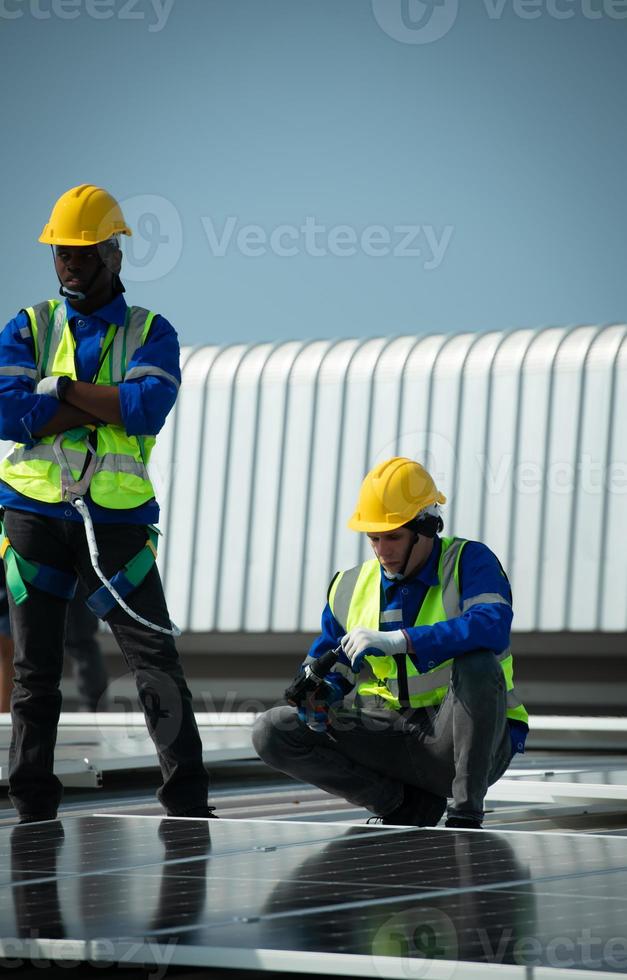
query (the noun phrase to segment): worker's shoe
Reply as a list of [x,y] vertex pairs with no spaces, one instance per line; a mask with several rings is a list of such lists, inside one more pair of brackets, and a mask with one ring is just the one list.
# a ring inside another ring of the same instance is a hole
[[477,819],[458,816],[451,816],[446,819],[445,828],[470,829],[482,829],[482,821]]
[[218,818],[217,812],[215,814],[216,807],[209,805],[200,805],[202,806],[195,807],[181,813],[171,814],[167,816],[174,817],[199,818]]
[[436,795],[426,790],[409,785],[405,785],[403,802],[394,810],[381,818],[381,824],[386,825],[400,825],[424,827],[437,825],[444,813],[447,805],[447,799]]

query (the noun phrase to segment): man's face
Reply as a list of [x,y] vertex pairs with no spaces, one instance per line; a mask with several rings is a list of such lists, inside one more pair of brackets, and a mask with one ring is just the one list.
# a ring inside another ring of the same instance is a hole
[[110,283],[112,273],[118,273],[121,266],[121,254],[119,249],[94,245],[82,246],[74,246],[58,245],[53,247],[56,272],[62,284],[70,290],[84,292],[88,289],[90,294]]
[[407,528],[402,527],[392,531],[367,534],[374,552],[385,571],[393,575],[400,573],[407,560],[409,550],[415,539],[414,533]]

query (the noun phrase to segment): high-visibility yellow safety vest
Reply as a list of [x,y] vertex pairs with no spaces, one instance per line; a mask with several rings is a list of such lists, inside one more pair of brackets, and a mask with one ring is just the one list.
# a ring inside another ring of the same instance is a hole
[[[79,481],[92,454],[87,441],[95,449],[95,464],[89,486],[91,498],[98,505],[112,509],[127,509],[139,506],[154,497],[154,491],[146,469],[155,440],[154,436],[129,436],[121,426],[105,424],[68,430],[59,444],[73,480]],[[20,373],[32,376],[36,383],[44,377],[66,375],[76,381],[75,349],[76,342],[68,323],[65,302],[49,300],[26,310],[34,342],[36,369],[20,368]],[[61,465],[53,447],[57,435],[44,436],[30,449],[18,443],[0,465],[0,479],[25,496],[47,503],[62,502]],[[156,373],[158,369],[140,366],[127,371],[127,365],[135,352],[145,341],[155,314],[140,307],[128,307],[125,325],[110,324],[104,337],[97,370],[91,383],[106,385],[116,385],[133,377]]]
[[[383,699],[383,706],[397,710],[406,705],[417,708],[441,704],[447,692],[451,677],[452,659],[434,666],[425,673],[420,673],[409,655],[395,656],[365,656],[374,677],[358,684],[357,692],[365,705],[369,697]],[[378,560],[374,559],[339,574],[334,581],[329,594],[329,604],[334,617],[346,632],[358,627],[380,630],[381,571]],[[474,604],[506,601],[498,594],[483,594],[468,598],[461,604],[459,584],[459,561],[466,541],[458,538],[441,538],[442,549],[438,567],[438,584],[428,589],[414,626],[432,625],[461,615]],[[506,681],[508,718],[527,723],[527,712],[515,693],[513,681],[513,660],[511,649],[497,654]]]

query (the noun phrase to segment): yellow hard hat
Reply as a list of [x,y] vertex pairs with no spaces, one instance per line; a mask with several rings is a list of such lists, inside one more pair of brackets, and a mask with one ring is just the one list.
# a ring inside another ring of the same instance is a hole
[[348,523],[349,528],[358,531],[373,533],[391,531],[408,523],[421,511],[431,505],[446,503],[446,498],[437,488],[433,479],[421,464],[408,458],[395,457],[375,466],[367,475],[362,483],[356,509]]
[[131,230],[127,225],[117,201],[104,189],[88,184],[83,184],[68,190],[58,199],[53,208],[50,217],[39,238],[40,242],[53,245],[63,245],[84,246],[105,241],[116,235],[122,234],[131,235]]

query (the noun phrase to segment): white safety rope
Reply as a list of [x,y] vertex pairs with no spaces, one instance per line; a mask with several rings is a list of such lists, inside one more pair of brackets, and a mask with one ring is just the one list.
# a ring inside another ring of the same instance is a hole
[[99,554],[92,519],[82,495],[87,492],[95,469],[96,459],[94,448],[86,441],[86,446],[91,454],[91,458],[83,476],[79,481],[74,481],[71,469],[62,447],[64,433],[60,433],[53,442],[53,449],[61,470],[61,485],[62,497],[69,502],[77,509],[83,520],[92,567],[100,580],[121,608],[133,619],[142,625],[161,633],[177,637],[181,635],[181,630],[170,620],[170,629],[151,622],[132,610],[104,574],[99,566]]
[[177,637],[181,635],[181,631],[171,620],[169,628],[165,628],[149,621],[132,610],[127,604],[101,570],[98,563],[99,553],[91,516],[83,498],[77,496],[70,501],[80,514],[83,519],[92,567],[99,578],[121,608],[133,619],[143,625],[161,633]]

